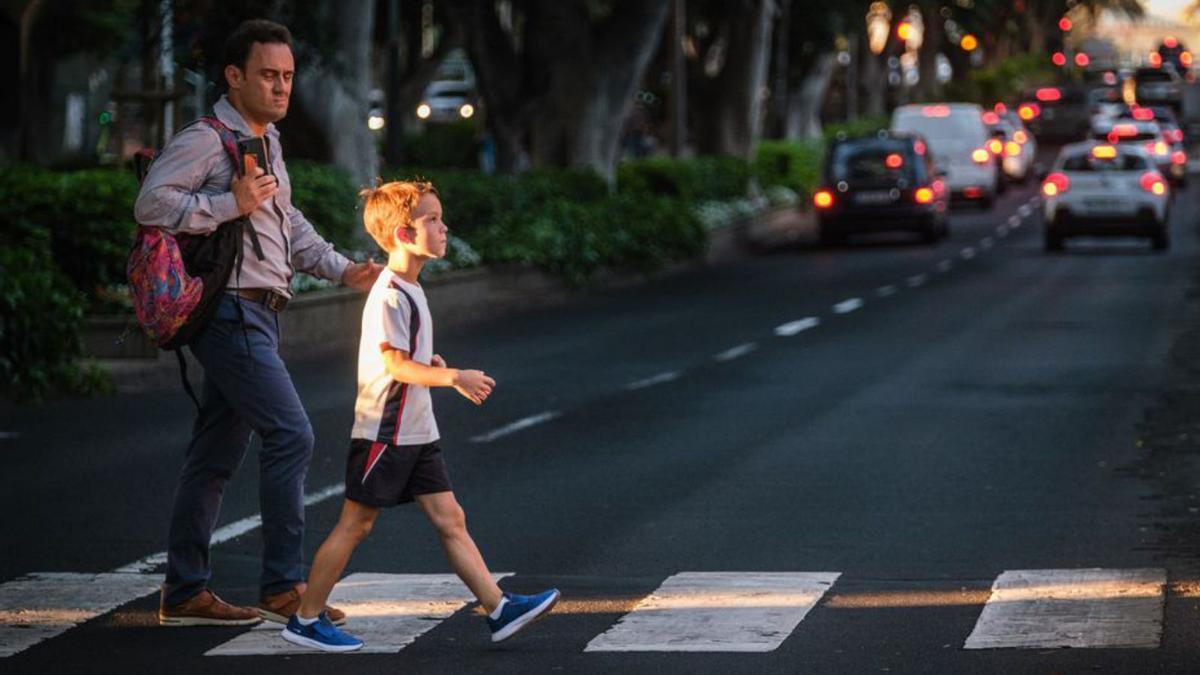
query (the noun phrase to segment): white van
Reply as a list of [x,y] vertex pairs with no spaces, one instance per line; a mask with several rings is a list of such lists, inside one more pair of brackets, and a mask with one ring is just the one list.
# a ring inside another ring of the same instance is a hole
[[952,197],[972,200],[987,208],[991,206],[998,192],[1000,176],[996,157],[987,147],[989,132],[982,116],[983,112],[979,105],[965,103],[948,103],[944,104],[919,104],[902,106],[893,111],[891,131],[919,134],[926,142],[938,170],[945,173],[945,183]]

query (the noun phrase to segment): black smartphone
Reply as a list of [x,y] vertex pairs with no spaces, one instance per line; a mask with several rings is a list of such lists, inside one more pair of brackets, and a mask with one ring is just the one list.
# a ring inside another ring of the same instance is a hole
[[261,168],[265,171],[265,175],[272,175],[271,167],[267,155],[267,151],[264,137],[250,137],[238,140],[238,153],[243,162],[243,176],[246,172],[245,159],[246,155],[253,155],[257,162],[257,166]]

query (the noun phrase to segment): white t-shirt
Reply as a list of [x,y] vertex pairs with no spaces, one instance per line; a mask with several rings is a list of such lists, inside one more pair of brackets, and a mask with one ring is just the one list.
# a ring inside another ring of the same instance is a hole
[[398,382],[387,371],[383,357],[383,349],[389,346],[409,353],[413,361],[429,366],[433,353],[433,326],[428,304],[422,288],[401,278],[386,267],[370,290],[363,312],[358,364],[358,392],[352,438],[364,439],[394,445],[420,445],[438,441],[439,435],[428,387]]

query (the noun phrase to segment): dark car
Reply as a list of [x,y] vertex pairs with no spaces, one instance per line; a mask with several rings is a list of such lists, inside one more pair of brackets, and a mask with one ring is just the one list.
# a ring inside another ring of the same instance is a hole
[[924,141],[917,135],[882,132],[878,135],[836,140],[826,154],[820,186],[813,199],[818,219],[820,239],[823,244],[842,243],[852,234],[891,231],[915,232],[926,242],[933,242],[948,235],[947,213],[949,196],[940,173],[936,170]]
[[1166,64],[1159,67],[1140,68],[1134,73],[1135,87],[1135,96],[1138,103],[1144,106],[1159,104],[1179,109],[1182,104],[1183,80],[1172,65]]
[[1082,139],[1089,125],[1092,103],[1084,87],[1066,85],[1041,87],[1025,92],[1017,106],[1018,115],[1032,133],[1040,140],[1048,139],[1070,141]]

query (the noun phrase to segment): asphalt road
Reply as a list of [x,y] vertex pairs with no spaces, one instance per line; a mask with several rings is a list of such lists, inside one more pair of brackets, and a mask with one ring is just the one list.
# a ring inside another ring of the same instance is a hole
[[[4,672],[319,672],[335,665],[356,672],[1194,672],[1200,657],[1195,600],[1178,592],[1200,569],[1156,547],[1153,486],[1122,469],[1139,460],[1139,423],[1170,377],[1169,353],[1197,266],[1197,186],[1177,196],[1169,253],[1153,253],[1143,242],[1081,241],[1059,255],[1043,254],[1033,185],[1008,191],[992,211],[956,210],[950,239],[933,247],[885,237],[831,250],[801,245],[718,266],[687,270],[629,290],[594,294],[569,307],[508,318],[437,338],[437,350],[453,365],[485,368],[500,384],[483,408],[441,391],[434,399],[450,469],[473,534],[493,570],[514,574],[501,584],[520,593],[557,585],[565,598],[553,614],[509,643],[494,647],[471,606],[437,623],[399,653],[348,656],[204,656],[241,633],[233,629],[161,629],[155,626],[156,595],[146,596],[0,661]],[[34,572],[107,573],[162,550],[173,483],[190,427],[190,401],[179,391],[3,409],[0,445],[0,585]],[[997,577],[1006,570],[1163,568],[1168,576],[1161,644],[1153,649],[963,649]],[[674,574],[703,571],[840,573],[806,617],[766,653],[615,653],[583,650]],[[351,353],[290,365],[319,439],[307,486],[312,494],[340,482],[354,399]],[[414,507],[387,512],[347,572],[448,573],[437,540]],[[229,600],[254,604],[260,540],[253,528],[214,548],[214,588]],[[258,513],[253,449],[226,497],[222,525]],[[309,556],[332,525],[341,502],[335,495],[309,507]],[[545,420],[486,442],[471,441],[536,415]]]

